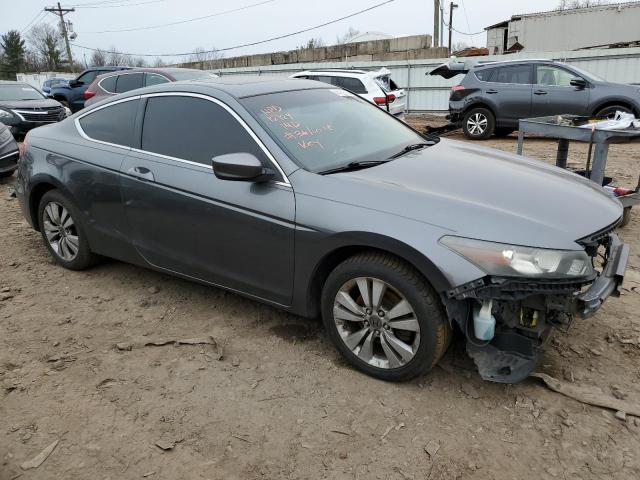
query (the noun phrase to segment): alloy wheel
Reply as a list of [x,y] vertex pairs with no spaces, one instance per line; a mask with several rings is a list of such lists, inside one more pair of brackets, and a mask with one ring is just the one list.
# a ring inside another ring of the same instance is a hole
[[471,135],[482,135],[485,131],[488,124],[488,120],[486,116],[481,113],[476,113],[467,118],[467,129]]
[[79,253],[79,241],[78,232],[75,223],[68,210],[63,206],[56,202],[49,202],[43,210],[43,222],[44,232],[48,242],[54,252],[62,259],[67,262],[73,261]]
[[360,360],[372,366],[385,369],[393,369],[402,367],[411,361],[415,355],[420,344],[420,326],[413,307],[399,291],[385,281],[370,277],[360,277],[348,281],[337,292],[334,303],[333,316],[341,340]]

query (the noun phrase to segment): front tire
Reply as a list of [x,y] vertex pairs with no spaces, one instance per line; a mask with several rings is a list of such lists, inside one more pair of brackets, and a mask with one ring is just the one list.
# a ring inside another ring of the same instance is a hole
[[483,140],[488,138],[495,132],[495,117],[491,111],[485,108],[477,107],[469,110],[465,115],[463,121],[463,132],[466,137],[473,140]]
[[595,117],[599,119],[613,119],[617,111],[620,111],[624,113],[632,113],[631,109],[625,106],[621,105],[611,105],[600,110],[596,113]]
[[72,202],[58,190],[49,190],[42,198],[39,204],[38,215],[40,231],[46,247],[56,262],[67,269],[76,270],[82,270],[88,268],[96,262],[96,256],[91,252],[85,232],[81,222],[81,216],[78,210]]
[[338,350],[354,367],[374,377],[389,381],[405,381],[427,372],[439,361],[448,346],[451,333],[447,317],[435,291],[411,265],[391,255],[373,252],[356,255],[344,261],[329,275],[322,291],[322,316],[327,333]]

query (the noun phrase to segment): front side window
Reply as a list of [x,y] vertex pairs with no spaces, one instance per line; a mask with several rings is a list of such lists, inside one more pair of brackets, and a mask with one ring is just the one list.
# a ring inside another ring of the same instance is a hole
[[78,82],[80,82],[85,85],[92,83],[96,76],[105,72],[94,71],[90,71],[83,74],[79,77],[77,79]]
[[336,80],[335,84],[340,87],[350,91],[350,92],[358,94],[366,94],[367,91],[364,85],[360,80],[356,78],[346,77],[336,77],[335,80]]
[[131,147],[133,143],[135,121],[138,108],[139,99],[128,101],[114,104],[94,111],[86,115],[79,119],[80,126],[86,135],[92,139],[123,146]]
[[210,166],[213,157],[231,153],[251,153],[266,163],[265,154],[243,126],[224,108],[209,100],[185,96],[163,96],[148,98],[144,119],[141,148],[146,151],[195,162]]
[[340,89],[321,88],[261,95],[245,99],[241,102],[300,167],[312,172],[321,172],[360,161],[384,161],[407,146],[426,142],[423,137],[379,108],[358,96]]
[[548,86],[569,87],[572,79],[576,78],[577,76],[568,71],[560,68],[546,65],[538,65],[536,69],[536,84]]
[[39,91],[27,84],[21,84],[17,83],[15,84],[4,84],[0,85],[0,101],[9,101],[32,100],[40,100],[45,98]]
[[137,73],[135,74],[123,74],[118,76],[116,84],[116,93],[122,93],[130,91],[139,88],[143,86],[143,73]]
[[491,81],[499,83],[520,84],[531,84],[531,65],[517,65],[515,66],[509,66],[497,68],[495,75],[492,76]]

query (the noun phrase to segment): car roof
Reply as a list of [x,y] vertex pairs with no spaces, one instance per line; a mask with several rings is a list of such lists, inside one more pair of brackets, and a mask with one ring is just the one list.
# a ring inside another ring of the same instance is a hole
[[338,68],[316,69],[308,70],[296,73],[293,75],[315,75],[320,74],[328,76],[349,76],[356,77],[365,75],[375,77],[382,75],[386,75],[392,73],[387,69],[384,67],[377,69],[355,69],[357,68],[349,69],[350,68],[342,69]]
[[230,75],[217,78],[202,80],[190,80],[166,83],[134,90],[120,95],[118,98],[122,98],[150,93],[169,92],[181,92],[205,94],[209,93],[213,95],[221,91],[237,99],[267,94],[313,89],[333,89],[337,87],[321,82],[312,80],[252,75]]

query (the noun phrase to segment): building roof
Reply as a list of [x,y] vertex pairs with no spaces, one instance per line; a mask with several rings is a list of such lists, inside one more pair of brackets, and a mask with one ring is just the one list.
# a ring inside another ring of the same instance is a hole
[[542,12],[536,12],[523,14],[519,14],[511,16],[510,19],[485,27],[485,30],[508,27],[509,22],[516,21],[526,17],[546,16],[555,15],[566,15],[588,11],[606,10],[630,7],[640,7],[640,2],[636,0],[637,1],[631,1],[594,6],[559,10],[553,10]]

